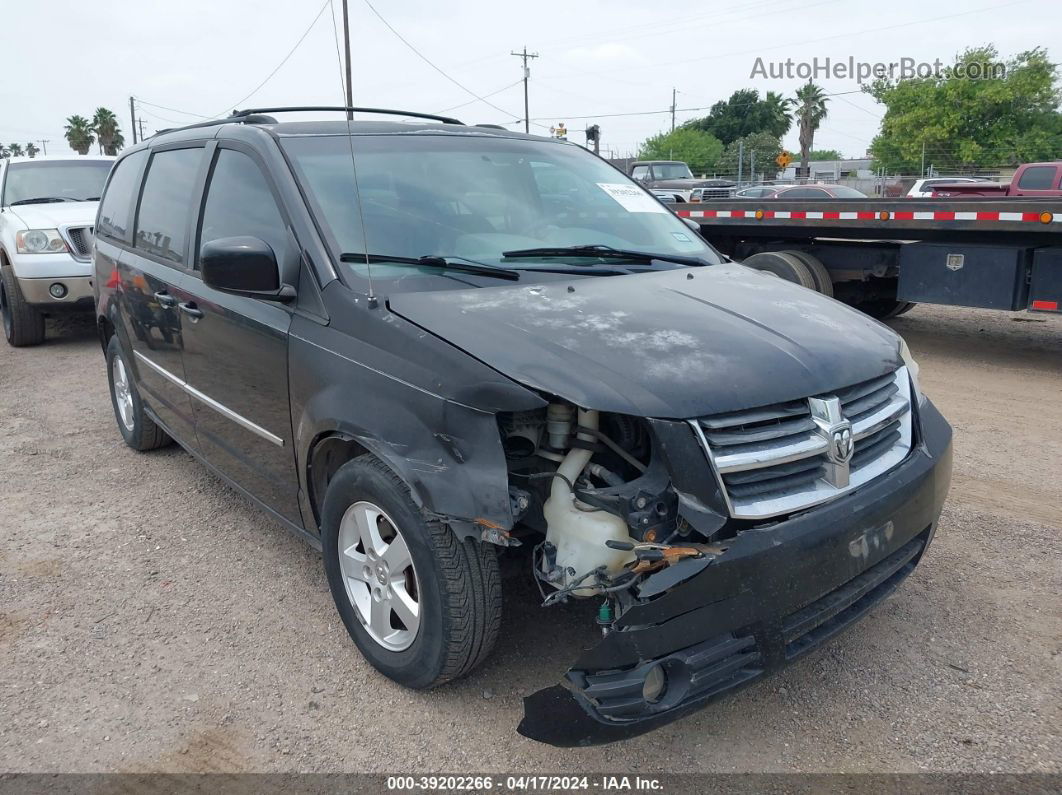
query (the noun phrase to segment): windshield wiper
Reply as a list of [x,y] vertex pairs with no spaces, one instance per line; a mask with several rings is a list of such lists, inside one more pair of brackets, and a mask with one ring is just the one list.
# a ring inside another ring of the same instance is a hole
[[704,261],[698,258],[672,254],[619,249],[606,245],[594,244],[563,247],[546,247],[515,250],[502,252],[505,258],[539,257],[548,258],[578,256],[623,259],[632,259],[644,262],[650,262],[657,260],[698,267],[707,265]]
[[378,254],[350,253],[341,253],[340,258],[341,262],[354,263],[389,263],[399,265],[422,267],[435,267],[448,270],[511,280],[520,280],[520,273],[514,270],[475,263],[471,261],[464,262],[438,256],[424,256],[416,258]]
[[76,201],[76,200],[66,197],[34,197],[36,198],[31,198],[14,201],[9,203],[9,206],[13,206],[36,203],[50,203]]

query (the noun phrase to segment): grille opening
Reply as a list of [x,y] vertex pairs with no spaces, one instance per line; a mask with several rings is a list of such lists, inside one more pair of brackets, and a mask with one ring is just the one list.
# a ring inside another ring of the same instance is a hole
[[[832,425],[819,426],[813,417],[807,398],[701,418],[693,423],[717,475],[733,519],[758,519],[786,515],[844,494],[876,477],[901,462],[911,450],[912,426],[910,381],[905,367],[816,397],[828,400],[836,397],[841,413]],[[853,449],[849,462],[830,458],[832,445],[828,430],[844,419],[852,425]]]

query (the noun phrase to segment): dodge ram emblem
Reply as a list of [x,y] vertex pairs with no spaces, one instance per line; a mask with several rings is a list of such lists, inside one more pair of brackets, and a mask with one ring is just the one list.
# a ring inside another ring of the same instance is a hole
[[831,431],[829,456],[832,461],[839,464],[845,464],[850,462],[854,449],[851,425],[846,422],[839,426],[835,426]]

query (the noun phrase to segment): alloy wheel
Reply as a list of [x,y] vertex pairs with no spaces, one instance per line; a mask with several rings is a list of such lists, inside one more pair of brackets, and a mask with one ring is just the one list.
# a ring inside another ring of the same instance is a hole
[[348,507],[341,521],[338,538],[340,568],[347,595],[361,624],[371,638],[388,651],[397,652],[407,649],[415,640],[419,630],[421,611],[419,582],[408,546],[396,524],[381,508],[369,502],[359,501]]
[[128,374],[121,356],[113,356],[111,371],[112,384],[116,403],[122,424],[129,431],[133,431],[135,420],[132,392]]

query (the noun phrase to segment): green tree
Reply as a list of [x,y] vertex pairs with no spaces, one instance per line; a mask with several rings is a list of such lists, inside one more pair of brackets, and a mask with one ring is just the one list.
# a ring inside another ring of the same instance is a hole
[[879,132],[869,147],[877,165],[893,173],[919,174],[923,163],[938,170],[1003,166],[1057,158],[1062,150],[1062,114],[1058,113],[1062,95],[1057,84],[1057,69],[1043,48],[1022,52],[1005,62],[1005,74],[982,79],[967,78],[971,69],[1001,63],[997,50],[992,45],[965,50],[941,76],[894,81],[880,80],[864,89],[887,109]]
[[27,157],[34,158],[40,151],[40,150],[33,141],[26,144],[25,150]]
[[827,116],[827,99],[824,90],[810,81],[795,92],[796,108],[794,114],[798,127],[801,158],[801,167],[807,169],[815,133],[822,121]]
[[[742,161],[741,171],[744,182],[759,179],[774,179],[779,171],[775,159],[782,151],[780,139],[768,132],[757,132],[743,137],[729,144],[716,163],[716,173],[730,177],[736,178],[738,174],[739,153]],[[755,175],[749,172],[755,169]]]
[[808,154],[809,158],[809,161],[835,161],[845,159],[841,153],[838,150],[828,149],[822,150],[810,150]]
[[779,139],[788,132],[792,124],[790,113],[792,101],[774,92],[768,92],[762,100],[756,89],[744,89],[735,92],[725,101],[716,102],[711,108],[708,116],[688,122],[689,126],[711,133],[726,145],[744,136],[758,132],[769,132]]
[[21,145],[17,143],[13,143],[8,145],[8,150],[11,157],[20,157],[24,155],[23,149]]
[[9,152],[5,144],[0,144],[0,158],[4,158],[9,157]]
[[98,107],[91,122],[92,131],[96,137],[102,154],[116,155],[124,143],[124,139],[120,131],[116,114],[104,107]]
[[86,155],[95,139],[90,121],[79,115],[73,115],[66,120],[65,137],[72,149],[82,155]]
[[680,160],[686,162],[695,173],[704,173],[712,169],[723,150],[723,144],[711,134],[684,125],[670,132],[661,133],[646,140],[641,146],[639,152],[639,159],[649,159]]

